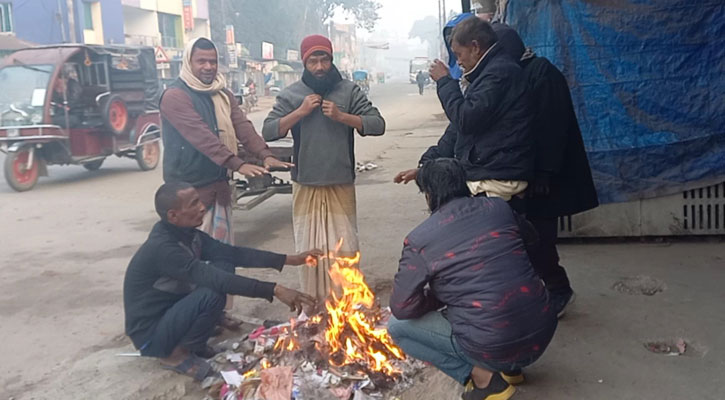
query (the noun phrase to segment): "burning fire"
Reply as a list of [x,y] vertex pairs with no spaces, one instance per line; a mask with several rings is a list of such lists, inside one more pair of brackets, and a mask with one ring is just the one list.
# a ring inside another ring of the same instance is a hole
[[[364,276],[358,268],[360,257],[359,251],[354,257],[337,257],[343,242],[341,238],[334,251],[326,256],[333,262],[328,272],[332,281],[339,290],[332,290],[325,306],[327,312],[326,329],[324,334],[329,351],[329,361],[331,365],[338,366],[362,364],[370,370],[392,376],[400,374],[390,362],[394,359],[403,360],[405,357],[400,348],[395,345],[385,329],[374,328],[380,319],[380,310],[375,308],[375,296],[365,281]],[[317,266],[317,260],[308,260],[308,265]],[[318,315],[310,319],[319,322],[323,318]]]

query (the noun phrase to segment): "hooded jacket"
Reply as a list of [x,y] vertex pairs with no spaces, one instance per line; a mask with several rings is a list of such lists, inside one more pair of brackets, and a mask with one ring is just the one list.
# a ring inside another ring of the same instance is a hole
[[[546,58],[533,56],[519,62],[531,96],[533,109],[533,125],[535,164],[535,175],[540,179],[548,179],[550,191],[548,195],[538,195],[527,198],[527,213],[533,217],[551,218],[575,214],[597,207],[598,200],[581,132],[579,127],[567,81],[563,74]],[[493,27],[505,52],[514,60],[520,60],[525,52],[525,46],[517,31],[505,24],[494,24]]]

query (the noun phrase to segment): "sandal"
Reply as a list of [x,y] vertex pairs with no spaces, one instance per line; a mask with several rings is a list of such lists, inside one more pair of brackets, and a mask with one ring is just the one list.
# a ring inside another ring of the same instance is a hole
[[212,366],[202,359],[197,356],[192,354],[178,365],[174,366],[161,364],[163,369],[171,370],[180,374],[191,377],[197,381],[202,381],[207,377],[214,373]]
[[226,329],[233,331],[238,331],[243,321],[237,319],[232,317],[225,312],[220,319],[218,325]]
[[224,351],[223,349],[217,349],[211,346],[207,345],[202,348],[194,350],[191,350],[193,354],[204,359],[209,359],[213,358],[218,354]]

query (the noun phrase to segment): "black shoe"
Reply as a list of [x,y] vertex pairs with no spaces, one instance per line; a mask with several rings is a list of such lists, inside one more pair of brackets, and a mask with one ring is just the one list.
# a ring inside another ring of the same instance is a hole
[[561,318],[565,313],[568,306],[574,303],[576,296],[572,289],[568,289],[563,291],[550,292],[550,303],[557,315],[557,318]]
[[478,388],[474,383],[472,379],[469,380],[465,387],[462,397],[463,400],[508,400],[513,396],[516,390],[513,386],[505,381],[500,374],[494,373],[489,384],[486,388]]

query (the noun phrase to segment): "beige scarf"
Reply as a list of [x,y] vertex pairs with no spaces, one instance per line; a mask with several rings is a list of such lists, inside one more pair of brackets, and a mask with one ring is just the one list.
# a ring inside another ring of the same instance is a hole
[[218,72],[212,83],[207,85],[202,82],[192,73],[191,64],[191,54],[193,46],[199,38],[187,42],[183,54],[183,60],[180,77],[192,90],[210,95],[213,103],[219,131],[219,137],[221,141],[232,153],[237,154],[237,139],[231,117],[231,103],[225,91],[226,83],[224,76]]

